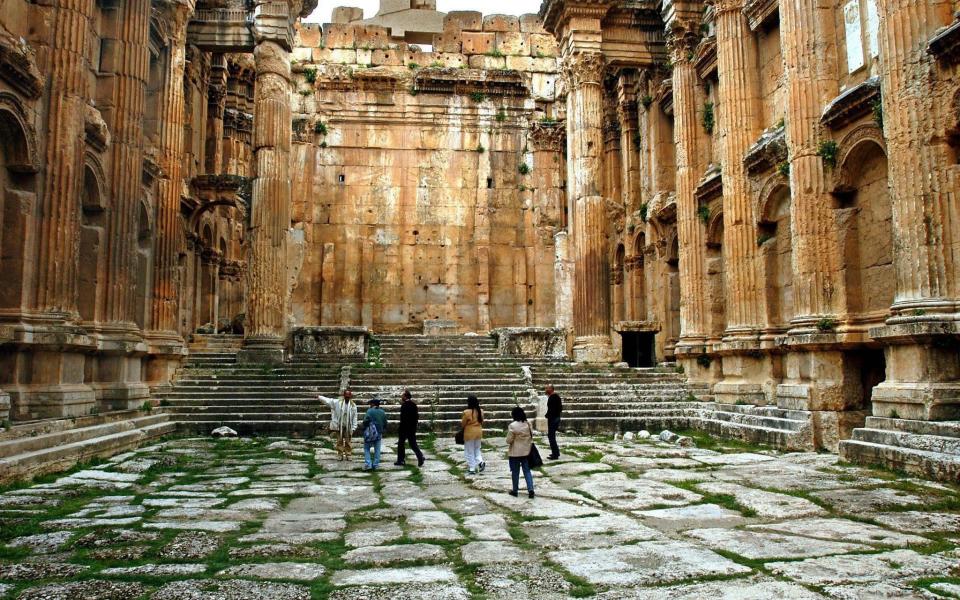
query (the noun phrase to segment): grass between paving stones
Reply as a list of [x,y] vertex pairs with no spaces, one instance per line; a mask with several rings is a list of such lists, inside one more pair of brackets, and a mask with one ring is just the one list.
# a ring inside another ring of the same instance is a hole
[[912,587],[929,592],[932,592],[941,596],[949,598],[960,598],[960,596],[954,595],[949,595],[941,591],[933,592],[932,585],[938,583],[944,583],[960,585],[960,566],[953,570],[957,575],[929,577],[925,577],[917,579],[911,582]]
[[687,481],[673,482],[671,485],[697,494],[703,497],[699,504],[715,504],[727,509],[739,512],[745,517],[753,517],[757,515],[756,511],[739,503],[733,495],[727,494],[708,492],[700,490],[696,486],[707,482],[699,480],[689,480]]
[[689,437],[693,439],[697,448],[715,451],[721,453],[749,452],[760,453],[776,452],[779,454],[784,453],[771,446],[763,444],[745,441],[733,438],[718,438],[700,430],[690,429],[681,429],[677,430],[672,430],[676,435]]

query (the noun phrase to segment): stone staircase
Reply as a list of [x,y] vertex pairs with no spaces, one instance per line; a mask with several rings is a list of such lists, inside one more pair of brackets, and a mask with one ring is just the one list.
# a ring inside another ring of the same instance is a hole
[[337,396],[340,388],[341,367],[357,360],[337,356],[287,362],[278,366],[238,364],[236,358],[243,336],[225,335],[197,335],[191,343],[189,356],[184,362],[171,389],[160,394],[161,403],[178,423],[183,431],[206,434],[219,426],[228,426],[242,435],[280,434],[302,436],[314,435],[319,423],[324,430],[327,423],[316,419],[323,404],[317,400],[317,395]]
[[698,429],[721,437],[768,444],[788,450],[813,450],[810,413],[805,411],[791,411],[770,407],[711,403],[708,385],[687,383],[682,374],[662,368],[631,369],[603,368],[579,365],[567,362],[553,362],[533,367],[533,382],[539,391],[550,382],[564,399],[563,429],[589,433],[646,429],[654,432],[664,429]]
[[879,417],[867,417],[865,427],[854,429],[852,439],[840,441],[840,454],[846,461],[867,465],[880,465],[935,480],[960,483],[960,421],[933,422]]
[[43,474],[65,470],[79,463],[98,457],[103,458],[135,448],[152,439],[174,432],[177,426],[164,411],[113,411],[100,415],[63,419],[50,419],[31,422],[21,422],[5,430],[0,430],[0,484],[18,480],[25,480]]

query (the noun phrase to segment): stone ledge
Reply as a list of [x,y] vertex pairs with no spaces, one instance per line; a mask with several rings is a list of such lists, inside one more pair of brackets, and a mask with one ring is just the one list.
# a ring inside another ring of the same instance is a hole
[[524,327],[506,327],[492,330],[491,334],[497,341],[498,350],[500,354],[510,356],[544,356],[562,358],[566,358],[566,330],[562,328]]
[[366,345],[369,334],[368,328],[361,326],[309,326],[294,328],[289,335],[289,345],[293,357],[320,355],[361,356],[366,356]]

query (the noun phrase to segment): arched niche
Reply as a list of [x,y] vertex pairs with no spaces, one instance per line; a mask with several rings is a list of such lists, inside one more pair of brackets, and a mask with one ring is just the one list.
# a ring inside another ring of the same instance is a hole
[[757,244],[761,252],[761,261],[765,289],[768,326],[777,329],[786,329],[795,312],[794,304],[791,221],[792,217],[792,206],[790,190],[785,178],[776,174],[765,182],[757,205],[758,225],[758,235]]
[[626,256],[624,244],[621,243],[617,245],[614,256],[612,276],[613,292],[613,320],[615,324],[626,319],[625,308],[627,306],[625,279],[625,262]]
[[633,241],[633,253],[628,262],[629,283],[632,287],[633,307],[633,320],[647,320],[647,295],[645,266],[646,236],[644,232],[638,232]]
[[104,261],[107,201],[104,196],[104,178],[101,166],[95,156],[89,155],[85,159],[80,200],[80,258],[78,276],[78,308],[81,319],[87,321],[97,321],[103,298],[105,279],[103,273]]
[[723,214],[721,210],[715,208],[711,214],[707,223],[706,234],[706,304],[709,314],[709,329],[712,336],[717,339],[721,338],[725,327],[725,263],[723,253],[723,239],[724,231]]
[[32,216],[35,199],[35,175],[38,163],[34,136],[19,101],[11,95],[0,93],[0,268],[3,283],[0,287],[0,309],[20,310],[26,302],[29,275],[25,251],[32,239]]
[[153,244],[154,238],[153,213],[151,206],[146,200],[142,200],[139,205],[138,216],[137,272],[135,298],[135,316],[138,326],[145,330],[149,325],[149,319],[152,293],[153,271]]

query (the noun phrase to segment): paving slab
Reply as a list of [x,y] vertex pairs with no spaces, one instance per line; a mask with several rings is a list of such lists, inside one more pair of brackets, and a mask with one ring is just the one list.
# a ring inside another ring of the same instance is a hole
[[235,546],[230,548],[228,552],[230,558],[241,559],[280,557],[319,557],[323,555],[319,549],[307,546],[298,545],[293,543],[278,542],[274,543],[255,544],[250,546]]
[[755,511],[758,517],[779,519],[790,518],[798,518],[808,516],[818,516],[827,514],[826,510],[807,499],[785,494],[766,491],[731,483],[719,482],[709,482],[696,485],[697,489],[707,492],[733,496],[738,504]]
[[536,554],[522,549],[511,543],[499,541],[474,541],[461,546],[459,550],[463,561],[468,564],[476,565],[529,563],[538,559]]
[[537,563],[530,564],[495,564],[482,566],[476,569],[474,577],[475,584],[483,590],[483,599],[488,600],[515,600],[519,599],[538,600],[568,600],[571,586],[558,571]]
[[404,562],[427,561],[439,561],[446,558],[446,550],[441,546],[422,543],[405,544],[376,546],[365,546],[348,551],[343,554],[343,559],[350,565],[363,564],[386,565]]
[[552,463],[544,467],[544,471],[549,477],[578,475],[588,473],[611,471],[612,467],[606,463],[600,462],[565,462],[563,463]]
[[255,563],[231,566],[219,572],[216,576],[282,580],[303,581],[314,581],[323,577],[326,571],[322,565],[311,563],[283,562],[270,562],[268,563]]
[[353,548],[367,546],[373,546],[385,544],[399,539],[403,536],[403,532],[398,523],[390,521],[372,521],[357,525],[353,530],[346,534],[345,539],[346,545]]
[[839,600],[936,600],[942,597],[924,590],[915,588],[906,582],[896,583],[880,582],[860,585],[828,586],[823,589],[830,597]]
[[930,589],[939,594],[945,595],[946,597],[960,598],[960,584],[944,582],[939,582],[930,584]]
[[844,541],[883,546],[904,547],[911,545],[929,543],[930,539],[920,536],[907,534],[860,522],[837,518],[810,518],[776,523],[769,523],[750,525],[748,529],[766,530],[805,536],[813,538],[837,541]]
[[662,600],[666,598],[673,600],[771,600],[775,599],[792,600],[822,600],[826,597],[793,583],[772,580],[768,578],[755,577],[745,580],[739,579],[652,588],[618,588],[596,595],[597,600]]
[[206,565],[198,563],[179,563],[175,564],[147,564],[129,567],[123,567],[105,568],[100,571],[100,575],[115,576],[138,576],[163,577],[189,575],[194,575],[202,573],[206,570]]
[[[134,600],[142,597],[147,591],[144,585],[138,582],[127,582],[96,580],[88,580],[86,581],[58,583],[29,588],[20,593],[18,598],[22,600]],[[4,594],[3,586],[0,586],[0,596]]]
[[570,550],[551,552],[548,557],[571,573],[585,579],[593,584],[623,586],[669,583],[680,580],[712,576],[724,576],[750,573],[751,569],[733,562],[711,551],[692,544],[671,540],[640,542],[636,544],[602,549]]
[[90,566],[59,562],[21,562],[14,564],[0,564],[0,580],[17,581],[23,581],[72,577],[88,570]]
[[508,531],[506,519],[502,515],[495,513],[489,513],[480,515],[472,515],[464,517],[463,522],[464,527],[469,531],[472,538],[477,540],[490,541],[511,541],[512,539]]
[[160,550],[159,556],[166,559],[187,560],[200,560],[206,558],[218,550],[223,541],[221,537],[207,532],[199,531],[186,531],[178,534]]
[[684,506],[680,507],[640,511],[633,511],[633,514],[642,519],[645,523],[666,531],[676,531],[706,526],[712,527],[733,526],[745,523],[746,519],[738,512],[710,503]]
[[378,587],[367,585],[343,588],[334,591],[329,595],[330,600],[439,600],[469,600],[472,596],[466,588],[454,583],[438,584],[429,583],[425,584],[402,584]]
[[713,528],[688,530],[683,534],[698,541],[715,550],[724,550],[751,559],[784,559],[803,558],[870,550],[870,546],[859,544],[815,539],[804,537],[764,531]]
[[527,522],[522,525],[522,529],[531,541],[542,547],[553,549],[578,549],[614,546],[639,541],[656,539],[663,536],[659,531],[645,526],[638,520],[616,513],[604,512],[598,515],[578,518],[560,518]]
[[517,499],[505,492],[484,494],[487,499],[500,507],[517,512],[526,517],[541,518],[554,518],[588,516],[598,514],[602,511],[583,502],[576,503],[538,497],[532,500],[522,494]]
[[903,531],[915,533],[928,533],[960,531],[960,514],[917,511],[905,511],[873,514],[872,518],[884,526]]
[[287,583],[260,582],[238,579],[229,580],[189,580],[167,583],[151,596],[151,600],[249,600],[253,599],[262,600],[311,600],[312,596],[310,589],[305,586]]
[[60,532],[45,533],[19,537],[12,539],[6,545],[15,548],[26,548],[35,553],[47,554],[59,550],[74,534],[69,531],[58,531]]
[[879,582],[891,579],[937,575],[947,572],[958,564],[956,558],[937,555],[923,555],[913,551],[901,549],[877,554],[834,556],[808,559],[794,562],[773,562],[766,565],[773,572],[805,584],[822,586],[836,584]]
[[858,515],[867,512],[882,511],[889,508],[923,504],[931,502],[932,496],[924,496],[892,488],[863,489],[849,488],[850,489],[818,491],[812,493],[812,495],[822,500],[837,510],[850,514]]
[[242,527],[242,523],[234,521],[218,521],[190,520],[188,521],[162,521],[145,523],[143,526],[148,529],[169,530],[193,530],[225,533],[238,530]]
[[331,579],[332,584],[339,587],[359,585],[375,585],[386,586],[400,584],[431,583],[442,582],[457,582],[457,577],[453,570],[445,566],[423,566],[419,567],[369,569],[365,570],[346,570],[335,572]]

